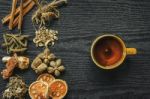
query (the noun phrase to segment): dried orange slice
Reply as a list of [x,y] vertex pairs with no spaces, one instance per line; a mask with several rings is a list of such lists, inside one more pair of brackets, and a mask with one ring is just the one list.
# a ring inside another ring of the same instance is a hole
[[48,83],[46,84],[50,85],[50,83],[54,80],[56,79],[51,75],[47,73],[43,74],[41,74],[37,79],[38,81],[42,81]]
[[29,87],[29,94],[31,98],[32,99],[48,99],[48,84],[44,82],[40,81],[36,81],[32,83]]
[[61,99],[67,94],[68,88],[67,83],[65,81],[58,79],[55,80],[50,84],[49,89],[49,96],[54,99]]

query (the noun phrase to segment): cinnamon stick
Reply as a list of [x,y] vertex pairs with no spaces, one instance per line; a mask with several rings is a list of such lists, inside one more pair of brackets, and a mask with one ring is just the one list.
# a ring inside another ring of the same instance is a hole
[[[9,22],[10,18],[11,18],[11,14],[9,14],[2,19],[2,24],[4,24],[8,22]],[[24,4],[23,5],[23,9],[30,4],[32,0],[25,0]],[[20,7],[19,7],[16,9],[15,16],[19,14],[20,10]]]
[[23,18],[23,0],[21,0],[20,5],[20,10],[19,17],[18,30],[22,30],[21,29]]
[[13,0],[12,4],[12,8],[10,21],[9,24],[9,29],[12,30],[13,23],[14,19],[14,15],[16,10],[17,0]]
[[[33,7],[33,6],[36,4],[32,1],[27,7],[23,9],[23,16],[27,14]],[[14,21],[13,24],[13,28],[17,26],[18,22],[19,16],[17,16]]]

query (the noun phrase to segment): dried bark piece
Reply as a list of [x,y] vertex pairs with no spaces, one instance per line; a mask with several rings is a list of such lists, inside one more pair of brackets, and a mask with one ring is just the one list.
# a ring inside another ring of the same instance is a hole
[[57,79],[55,80],[50,84],[49,89],[49,96],[54,99],[60,99],[64,98],[67,93],[68,89],[68,86],[66,82],[60,79]]
[[12,5],[11,18],[9,24],[9,29],[12,30],[14,18],[15,13],[16,9],[17,1],[19,0],[13,0]]
[[48,99],[48,84],[41,81],[36,81],[32,83],[29,87],[29,94],[31,98],[32,99]]
[[37,79],[38,81],[42,81],[47,83],[49,86],[54,79],[55,81],[55,78],[51,75],[47,73],[43,73],[45,74],[41,74]]

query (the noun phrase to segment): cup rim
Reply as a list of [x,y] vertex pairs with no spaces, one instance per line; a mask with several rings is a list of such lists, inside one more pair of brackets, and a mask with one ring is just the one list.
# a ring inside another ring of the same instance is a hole
[[[96,65],[97,66],[103,69],[110,70],[108,69],[113,69],[120,66],[123,62],[126,57],[127,53],[126,52],[126,46],[123,40],[118,36],[111,34],[107,34],[103,35],[96,37],[94,41],[92,43],[91,47],[91,51],[90,51],[91,53],[91,57],[93,61]],[[121,43],[123,47],[123,51],[122,58],[120,59],[121,60],[112,65],[106,66],[104,66],[98,63],[95,58],[93,52],[94,48],[96,44],[100,39],[104,38],[105,37],[113,37],[117,39],[117,41],[118,39],[120,43]]]

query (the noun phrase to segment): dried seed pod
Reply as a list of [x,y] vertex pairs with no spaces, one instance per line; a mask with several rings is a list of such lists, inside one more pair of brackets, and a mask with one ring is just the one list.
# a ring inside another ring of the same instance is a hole
[[29,87],[29,95],[31,98],[32,99],[48,99],[48,84],[44,82],[40,81],[36,81],[32,83]]
[[37,70],[36,69],[40,64],[42,64],[42,60],[38,57],[36,57],[33,61],[31,65],[31,67],[33,70]]
[[44,72],[47,68],[47,65],[44,63],[41,64],[37,67],[35,71],[37,72],[35,73],[40,73]]
[[37,79],[38,81],[42,81],[48,83],[46,84],[50,85],[50,83],[54,80],[56,79],[51,75],[47,73],[43,73],[45,74],[41,74]]
[[54,99],[60,99],[64,98],[67,93],[68,89],[68,86],[66,82],[62,80],[58,79],[54,80],[50,85],[49,88],[50,92],[49,90],[49,96]]

